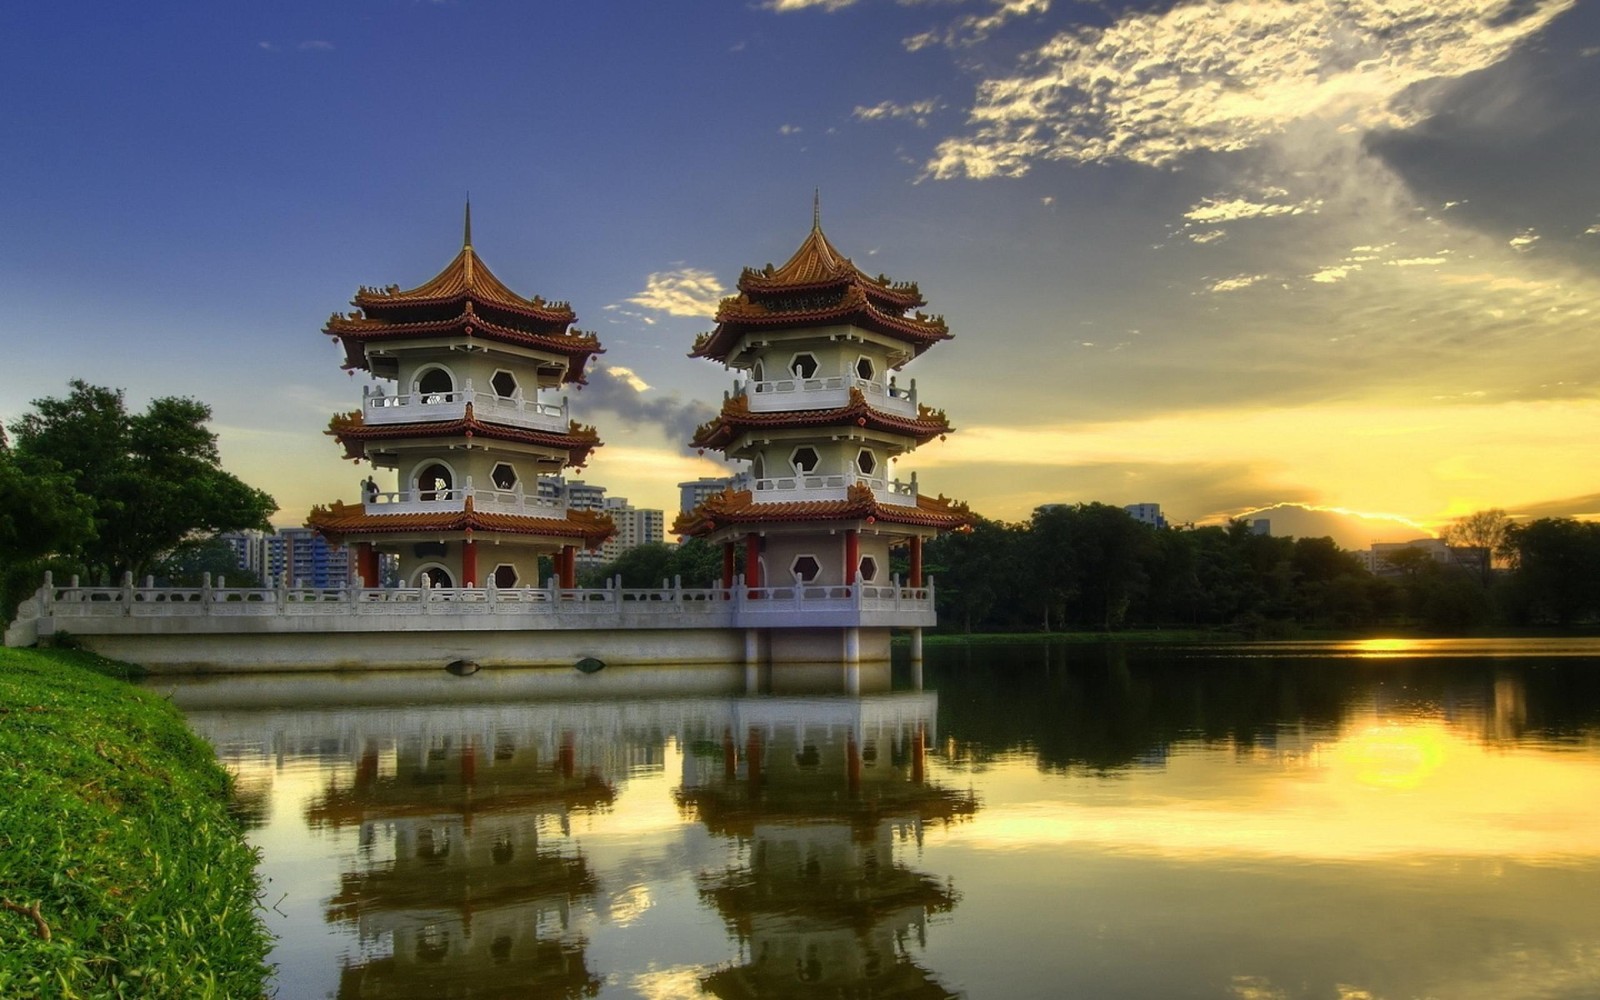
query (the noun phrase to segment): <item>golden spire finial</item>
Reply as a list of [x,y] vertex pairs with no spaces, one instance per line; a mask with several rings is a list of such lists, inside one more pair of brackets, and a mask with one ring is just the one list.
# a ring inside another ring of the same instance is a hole
[[463,247],[470,247],[472,243],[471,211],[470,202],[470,192],[466,200],[465,213]]
[[814,189],[813,229],[820,232],[820,187]]

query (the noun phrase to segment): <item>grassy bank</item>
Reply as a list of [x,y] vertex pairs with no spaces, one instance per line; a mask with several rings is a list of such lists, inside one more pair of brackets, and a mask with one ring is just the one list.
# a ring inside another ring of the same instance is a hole
[[0,933],[0,997],[252,998],[262,996],[268,940],[257,917],[256,858],[227,809],[228,777],[206,744],[188,730],[176,708],[120,678],[131,668],[84,652],[0,649]]

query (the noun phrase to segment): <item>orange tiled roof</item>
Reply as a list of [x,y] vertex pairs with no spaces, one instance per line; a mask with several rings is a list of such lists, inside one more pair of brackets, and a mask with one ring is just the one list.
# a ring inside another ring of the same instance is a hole
[[565,518],[547,518],[475,511],[469,500],[464,511],[430,513],[368,514],[363,504],[348,505],[338,501],[330,505],[317,505],[309,514],[304,524],[337,544],[348,538],[396,533],[444,533],[465,532],[572,538],[580,538],[588,548],[596,548],[616,530],[611,516],[589,511],[572,510]]
[[594,333],[569,331],[566,326],[572,321],[570,311],[545,323],[528,325],[531,329],[523,329],[483,316],[470,298],[460,303],[460,311],[443,318],[435,318],[438,312],[414,310],[394,316],[380,317],[358,311],[351,315],[336,313],[331,316],[323,331],[339,339],[346,352],[345,369],[368,369],[364,346],[367,342],[396,338],[412,338],[455,334],[548,351],[567,357],[569,361],[564,383],[585,384],[588,359],[593,355],[605,353]]
[[697,429],[690,444],[699,448],[724,449],[733,444],[744,431],[759,428],[771,429],[852,425],[876,431],[904,435],[921,444],[952,430],[944,413],[922,405],[916,418],[908,418],[888,413],[871,407],[859,388],[852,388],[847,406],[826,410],[751,412],[747,395],[728,399],[717,417]]
[[363,286],[351,303],[365,310],[387,313],[400,308],[456,302],[468,299],[493,306],[544,323],[570,324],[576,319],[569,304],[564,302],[548,302],[541,297],[526,298],[514,292],[498,279],[481,260],[468,241],[450,263],[432,279],[412,289],[402,291],[396,284],[381,288]]
[[907,343],[917,356],[933,344],[952,337],[943,318],[917,313],[908,317],[886,309],[858,284],[850,284],[839,291],[787,298],[760,298],[745,294],[724,300],[718,310],[716,329],[697,338],[689,357],[702,357],[725,362],[743,334],[752,330],[772,330],[849,322]]
[[334,415],[326,432],[345,445],[347,458],[360,459],[365,457],[365,444],[370,441],[449,437],[481,437],[491,440],[534,445],[568,452],[568,466],[582,467],[595,449],[603,445],[594,427],[571,421],[566,435],[477,420],[471,403],[467,403],[465,417],[456,420],[374,425],[366,425],[362,411]]
[[895,312],[923,305],[923,300],[915,283],[893,283],[885,276],[869,277],[835,249],[818,224],[814,223],[813,229],[801,246],[784,265],[775,269],[770,265],[761,270],[745,268],[738,283],[739,290],[752,295],[781,293],[786,294],[844,284],[858,285],[868,294]]
[[868,486],[858,484],[848,488],[846,499],[819,501],[755,502],[752,491],[729,489],[708,498],[691,511],[679,515],[672,530],[676,535],[703,536],[727,526],[805,522],[856,521],[955,530],[971,523],[972,517],[967,505],[942,498],[919,497],[915,507],[880,503]]

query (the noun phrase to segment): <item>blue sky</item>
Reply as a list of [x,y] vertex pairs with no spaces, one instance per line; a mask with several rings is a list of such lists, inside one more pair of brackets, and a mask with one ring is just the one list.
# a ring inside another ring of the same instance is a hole
[[[1590,0],[1240,0],[1216,4],[1064,3],[1059,0],[683,2],[68,3],[0,10],[0,331],[10,363],[0,370],[0,416],[10,420],[75,377],[127,389],[131,403],[177,393],[211,402],[229,467],[279,498],[281,523],[298,523],[311,503],[354,498],[360,476],[321,430],[360,396],[320,326],[363,284],[415,286],[433,275],[459,248],[462,203],[471,192],[476,250],[517,291],[568,301],[608,350],[575,406],[608,442],[583,474],[642,505],[673,507],[676,481],[718,470],[681,446],[731,378],[686,352],[743,267],[783,261],[804,238],[818,188],[825,231],[862,269],[917,283],[956,336],[907,369],[959,430],[906,460],[927,489],[967,499],[984,515],[1016,520],[1043,501],[1161,502],[1175,520],[1207,520],[1273,505],[1276,529],[1362,544],[1493,505],[1524,514],[1600,514],[1592,441],[1600,420],[1600,10]],[[1404,518],[1402,522],[1305,513],[1315,507]]]

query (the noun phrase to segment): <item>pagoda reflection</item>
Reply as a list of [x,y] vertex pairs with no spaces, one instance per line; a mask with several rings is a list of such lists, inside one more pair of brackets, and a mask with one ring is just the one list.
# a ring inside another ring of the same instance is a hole
[[[608,808],[616,794],[603,762],[583,759],[575,736],[569,730],[544,739],[502,733],[486,738],[442,736],[407,738],[388,754],[375,741],[364,746],[350,787],[328,786],[306,810],[309,825],[359,828],[359,869],[342,874],[338,890],[327,903],[326,920],[356,926],[363,953],[341,969],[338,997],[460,997],[522,995],[557,998],[596,995],[602,982],[587,966],[585,940],[573,930],[573,906],[593,896],[597,883],[584,856],[541,844],[541,833],[554,827],[567,834],[572,813]],[[393,851],[391,858],[380,858],[380,839]]]
[[844,699],[757,699],[740,702],[719,743],[704,743],[686,753],[678,803],[713,833],[736,841],[736,866],[699,876],[701,897],[717,909],[740,948],[740,964],[713,972],[701,981],[707,993],[722,998],[814,996],[937,998],[956,997],[912,957],[926,945],[928,917],[954,909],[959,897],[953,886],[896,860],[910,843],[920,847],[925,826],[969,817],[978,809],[974,796],[945,789],[926,781],[926,750],[937,708],[936,694],[919,693]]

